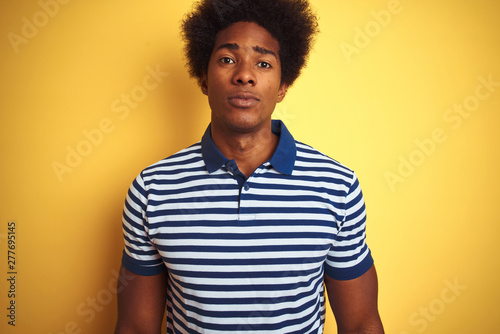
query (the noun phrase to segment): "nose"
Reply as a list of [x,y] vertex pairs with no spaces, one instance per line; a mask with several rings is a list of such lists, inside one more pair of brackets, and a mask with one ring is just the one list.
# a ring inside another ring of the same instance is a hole
[[253,68],[249,62],[240,62],[236,68],[235,67],[235,72],[233,76],[233,84],[238,85],[247,85],[245,84],[255,85],[256,83],[256,77]]

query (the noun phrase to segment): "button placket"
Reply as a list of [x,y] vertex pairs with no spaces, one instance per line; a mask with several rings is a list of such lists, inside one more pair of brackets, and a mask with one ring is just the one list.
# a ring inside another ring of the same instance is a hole
[[240,195],[239,212],[239,216],[238,220],[241,221],[252,221],[256,219],[256,215],[253,213],[249,213],[249,208],[245,205],[246,201],[248,198],[251,187],[248,181],[248,180],[243,184],[242,189]]

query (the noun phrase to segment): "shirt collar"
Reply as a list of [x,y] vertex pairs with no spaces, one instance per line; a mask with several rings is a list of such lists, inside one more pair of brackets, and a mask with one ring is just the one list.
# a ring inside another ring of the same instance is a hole
[[[279,172],[287,175],[291,175],[295,164],[296,156],[296,145],[294,139],[282,121],[278,120],[272,120],[272,132],[280,136],[279,141],[276,149],[270,160],[270,164]],[[209,173],[215,172],[230,160],[222,154],[215,145],[212,139],[211,132],[211,125],[209,125],[202,138],[201,142],[203,159]]]
[[209,124],[203,136],[201,141],[202,151],[202,156],[206,166],[209,173],[213,173],[225,164],[228,160],[218,149],[215,145],[212,139],[211,132],[211,125]]

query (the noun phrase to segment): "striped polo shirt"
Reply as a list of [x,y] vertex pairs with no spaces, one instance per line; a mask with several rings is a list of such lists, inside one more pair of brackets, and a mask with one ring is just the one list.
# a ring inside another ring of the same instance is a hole
[[359,277],[372,266],[373,260],[365,240],[366,213],[362,193],[355,173],[341,164],[312,148],[295,140],[281,121],[272,121],[273,132],[281,137],[271,160],[258,167],[248,179],[239,171],[235,161],[225,158],[213,143],[209,126],[201,141],[143,170],[130,187],[124,207],[123,226],[125,245],[122,262],[127,269],[138,275],[154,275],[168,270],[167,333],[322,333],[325,316],[323,277],[325,273],[334,279],[347,280]]

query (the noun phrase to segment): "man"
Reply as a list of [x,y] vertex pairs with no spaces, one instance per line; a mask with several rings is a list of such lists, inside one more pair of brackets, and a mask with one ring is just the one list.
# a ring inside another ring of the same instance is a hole
[[354,172],[310,147],[294,140],[282,122],[270,120],[276,104],[281,102],[305,63],[318,24],[306,0],[239,0],[236,7],[217,0],[207,0],[200,2],[182,24],[190,74],[198,79],[202,92],[207,95],[211,111],[211,122],[201,141],[145,169],[132,184],[125,203],[123,225],[125,244],[121,275],[128,278],[118,294],[118,319],[116,333],[160,333],[166,304],[167,333],[322,333],[325,319],[324,283],[340,333],[384,333],[377,308],[377,278],[370,252],[365,241],[365,208],[362,194]]

